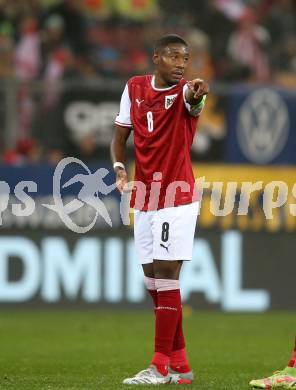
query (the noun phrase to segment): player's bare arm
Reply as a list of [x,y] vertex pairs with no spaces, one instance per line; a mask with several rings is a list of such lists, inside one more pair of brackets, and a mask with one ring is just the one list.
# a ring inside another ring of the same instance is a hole
[[197,78],[188,82],[187,85],[188,87],[185,94],[185,98],[188,103],[193,106],[199,104],[203,99],[209,92],[209,84],[205,81],[201,79]]
[[115,167],[117,189],[122,193],[125,186],[127,182],[127,173],[124,167],[126,159],[126,144],[129,136],[131,132],[131,128],[115,125],[115,131],[111,143],[111,158],[113,163],[122,163],[123,167],[119,166]]

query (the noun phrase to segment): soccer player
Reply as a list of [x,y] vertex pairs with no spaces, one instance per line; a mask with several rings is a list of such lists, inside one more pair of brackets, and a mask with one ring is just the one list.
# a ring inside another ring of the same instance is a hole
[[135,157],[135,179],[131,199],[131,206],[135,209],[134,232],[136,252],[143,268],[146,287],[154,302],[155,308],[155,351],[149,367],[132,377],[124,380],[124,384],[143,384],[192,383],[193,375],[186,354],[182,323],[182,310],[180,294],[179,276],[183,260],[191,260],[195,228],[198,211],[198,202],[190,157],[190,149],[196,129],[199,116],[204,106],[206,96],[209,90],[208,84],[199,78],[187,82],[183,77],[189,60],[189,49],[187,44],[181,37],[172,34],[164,36],[156,42],[153,57],[155,70],[153,75],[149,75],[132,77],[127,83],[122,94],[119,113],[115,121],[115,131],[111,145],[111,154],[117,178],[117,187],[122,194],[127,182],[127,174],[125,169],[126,151],[126,142],[132,130],[134,135]]
[[249,383],[251,387],[257,389],[296,389],[296,336],[295,339],[295,343],[291,358],[289,362],[287,367],[280,371],[276,371],[274,374],[269,377],[262,379],[257,380],[253,380]]

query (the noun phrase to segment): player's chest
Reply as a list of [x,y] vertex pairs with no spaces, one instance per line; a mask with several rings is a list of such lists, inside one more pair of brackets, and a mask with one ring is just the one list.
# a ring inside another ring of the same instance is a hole
[[145,96],[136,97],[133,105],[132,106],[132,120],[134,127],[135,132],[139,132],[143,135],[148,136],[155,136],[165,131],[166,132],[171,131],[171,125],[167,124],[172,123],[175,115],[174,106],[177,102],[178,94],[174,94],[166,95],[163,94],[162,96],[157,96],[157,98],[153,99],[149,96],[145,98]]
[[135,114],[147,113],[147,111],[158,112],[167,112],[178,100],[179,96],[182,92],[182,87],[178,86],[165,90],[154,90],[151,86],[143,85],[135,85],[132,91],[132,109]]
[[140,116],[150,111],[157,113],[163,114],[167,113],[174,104],[178,99],[178,93],[172,93],[164,94],[138,93],[134,98],[132,102],[132,110],[135,115]]

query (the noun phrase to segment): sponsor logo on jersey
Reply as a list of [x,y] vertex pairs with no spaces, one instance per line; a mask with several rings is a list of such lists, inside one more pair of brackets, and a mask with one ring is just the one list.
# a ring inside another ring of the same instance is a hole
[[173,94],[175,95],[169,95],[165,96],[165,109],[169,109],[172,105],[173,104],[175,99],[177,96],[177,94]]
[[139,108],[141,103],[145,101],[143,100],[136,99],[136,103],[138,104],[138,108]]
[[168,253],[169,251],[168,249],[170,245],[169,243],[168,246],[163,245],[165,244],[160,243],[160,246],[164,248],[164,250],[165,248]]

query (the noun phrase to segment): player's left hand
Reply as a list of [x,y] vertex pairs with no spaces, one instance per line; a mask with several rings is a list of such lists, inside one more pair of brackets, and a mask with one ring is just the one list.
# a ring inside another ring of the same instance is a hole
[[205,81],[201,79],[197,78],[197,79],[192,80],[187,83],[189,89],[193,94],[194,99],[198,100],[199,99],[203,96],[208,94],[209,92],[209,84]]
[[126,188],[127,184],[127,173],[124,169],[118,168],[116,174],[116,186],[118,190],[121,194],[123,194]]

